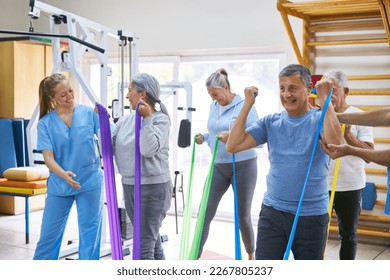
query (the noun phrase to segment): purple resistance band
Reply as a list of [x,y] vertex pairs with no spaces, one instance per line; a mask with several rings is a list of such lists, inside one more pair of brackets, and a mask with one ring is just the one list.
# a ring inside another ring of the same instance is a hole
[[106,109],[101,104],[96,104],[98,110],[100,127],[100,132],[102,151],[104,171],[104,175],[106,196],[106,202],[108,210],[108,216],[112,257],[113,260],[123,260],[123,255],[120,228],[120,223],[118,211],[118,206],[116,190],[115,176],[113,160],[113,156],[111,134],[109,119],[110,117]]
[[134,208],[133,241],[133,260],[140,260],[141,256],[141,248],[140,250],[141,244],[141,163],[140,146],[139,139],[140,141],[141,120],[141,116],[138,111],[140,103],[138,103],[136,107],[135,130],[135,167],[134,190]]

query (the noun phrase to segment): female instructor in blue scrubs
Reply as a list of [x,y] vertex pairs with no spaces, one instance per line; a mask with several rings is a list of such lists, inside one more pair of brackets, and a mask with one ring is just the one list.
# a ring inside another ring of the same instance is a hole
[[78,256],[80,260],[99,260],[101,234],[103,197],[102,188],[103,178],[97,144],[97,137],[99,126],[98,116],[94,111],[93,107],[89,107],[82,105],[74,105],[74,93],[68,78],[64,74],[56,73],[42,80],[39,87],[39,101],[40,113],[38,125],[38,140],[37,149],[42,151],[45,163],[51,172],[47,182],[47,196],[42,221],[40,238],[34,256],[35,260],[53,260],[58,259],[62,241],[69,214],[74,203],[76,204],[79,233],[79,247]]

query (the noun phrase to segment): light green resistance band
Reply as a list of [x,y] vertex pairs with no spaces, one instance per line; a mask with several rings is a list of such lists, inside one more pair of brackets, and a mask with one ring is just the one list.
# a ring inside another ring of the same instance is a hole
[[204,223],[205,215],[208,202],[210,187],[212,179],[214,168],[214,164],[219,140],[217,136],[216,141],[214,148],[213,154],[209,169],[209,172],[205,183],[198,215],[197,222],[195,228],[193,240],[191,248],[188,259],[191,260],[198,260],[198,255],[200,244]]
[[183,223],[181,241],[180,246],[179,259],[184,260],[188,259],[189,249],[189,242],[191,230],[191,226],[192,204],[192,195],[193,175],[194,165],[195,153],[196,139],[196,135],[193,140],[192,155],[190,170],[188,187],[186,200],[185,207],[183,215]]

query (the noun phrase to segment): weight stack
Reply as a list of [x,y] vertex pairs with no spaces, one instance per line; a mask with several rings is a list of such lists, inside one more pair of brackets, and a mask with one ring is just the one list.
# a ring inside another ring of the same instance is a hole
[[126,212],[126,209],[124,208],[119,208],[120,227],[121,231],[121,236],[123,240],[128,240],[133,238],[133,227],[131,221]]

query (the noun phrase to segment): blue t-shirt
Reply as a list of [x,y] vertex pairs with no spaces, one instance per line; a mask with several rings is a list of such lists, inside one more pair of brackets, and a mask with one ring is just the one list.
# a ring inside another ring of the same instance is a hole
[[71,171],[77,175],[73,179],[81,184],[81,189],[77,190],[72,187],[62,178],[52,172],[51,171],[47,183],[48,188],[47,193],[58,195],[71,195],[96,188],[101,187],[103,180],[97,143],[97,138],[95,137],[98,133],[99,125],[98,115],[94,112],[93,108],[82,105],[75,105],[74,113],[70,129],[54,110],[51,111],[40,119],[38,123],[38,138],[37,149],[41,151],[46,150],[52,150],[53,152],[55,161],[66,171]]
[[[321,114],[321,110],[313,109],[303,115],[297,117],[289,116],[286,111],[266,116],[250,126],[247,130],[254,138],[257,145],[267,143],[269,154],[270,168],[267,177],[267,190],[264,196],[263,203],[278,210],[295,214],[302,191],[307,172]],[[327,183],[329,160],[328,156],[317,143],[314,157],[308,179],[300,212],[301,216],[321,215],[328,212],[328,203],[329,199]]]

